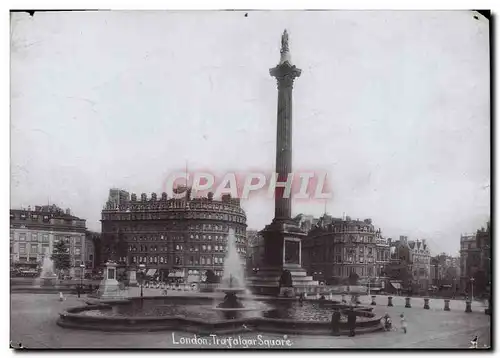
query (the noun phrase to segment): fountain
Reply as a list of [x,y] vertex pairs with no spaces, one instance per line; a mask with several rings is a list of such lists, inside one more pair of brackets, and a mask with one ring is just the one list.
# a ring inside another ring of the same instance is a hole
[[224,301],[220,303],[213,309],[221,311],[226,319],[233,319],[237,318],[239,312],[246,311],[264,309],[264,305],[258,305],[249,297],[246,301],[246,306],[236,295],[239,293],[248,293],[249,291],[245,286],[245,280],[243,266],[241,262],[241,259],[236,249],[234,229],[229,229],[229,233],[227,239],[227,254],[224,262],[223,275],[221,285],[217,290],[225,293]]
[[43,287],[52,287],[56,286],[57,279],[57,275],[54,272],[53,264],[52,260],[48,257],[44,255],[42,263],[42,268],[40,276],[35,282],[36,286]]

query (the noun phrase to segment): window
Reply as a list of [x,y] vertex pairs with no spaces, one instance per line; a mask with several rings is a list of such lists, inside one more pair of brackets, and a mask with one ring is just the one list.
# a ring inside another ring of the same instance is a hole
[[206,251],[206,245],[202,245],[202,251]]
[[204,265],[205,265],[205,258],[203,257],[201,257],[201,264]]
[[77,244],[81,244],[81,237],[75,237],[74,239],[74,243]]
[[81,254],[81,250],[78,246],[76,249],[75,247],[75,253],[74,251],[75,255],[80,255]]
[[211,249],[211,245],[208,245],[207,249],[210,253]]
[[24,233],[20,233],[19,236],[19,241],[26,241],[26,234]]
[[207,265],[211,265],[211,259],[209,256],[207,259]]
[[34,242],[38,241],[38,237],[37,233],[32,233],[31,237],[31,241],[35,241]]
[[37,254],[38,252],[38,245],[31,244],[30,247],[30,253],[33,254]]
[[19,253],[21,254],[25,254],[26,252],[26,244],[19,244]]

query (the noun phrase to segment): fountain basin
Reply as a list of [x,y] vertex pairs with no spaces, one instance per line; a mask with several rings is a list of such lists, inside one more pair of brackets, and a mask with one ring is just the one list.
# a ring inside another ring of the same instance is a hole
[[[265,303],[271,311],[265,312],[253,310],[239,310],[242,315],[238,318],[226,319],[213,306],[213,300],[209,298],[191,297],[162,297],[130,298],[126,301],[77,307],[68,309],[60,314],[57,324],[61,327],[102,331],[159,331],[164,330],[183,331],[201,334],[221,334],[251,331],[275,333],[329,335],[331,331],[330,321],[332,309],[321,308],[319,303],[309,302],[301,305],[295,300],[278,300],[266,299]],[[355,309],[358,319],[356,323],[356,330],[359,334],[381,330],[380,317],[375,317],[371,307]],[[348,334],[347,322],[340,322],[340,334]],[[337,308],[348,308],[344,304]]]

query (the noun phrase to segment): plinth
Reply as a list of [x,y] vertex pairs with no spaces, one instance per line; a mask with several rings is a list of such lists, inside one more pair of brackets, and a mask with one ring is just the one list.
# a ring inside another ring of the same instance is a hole
[[119,286],[119,283],[116,279],[116,271],[117,263],[108,261],[105,265],[105,278],[101,281],[98,292],[98,298],[101,300],[115,300],[126,299],[126,295],[122,291]]
[[287,221],[281,221],[275,220],[261,232],[264,238],[264,266],[259,268],[259,270],[255,276],[248,278],[247,285],[254,293],[266,295],[278,295],[280,292],[280,283],[282,275],[286,270],[290,273],[292,281],[291,288],[295,292],[313,292],[313,288],[318,286],[318,281],[314,281],[312,276],[308,276],[306,270],[301,267],[301,239],[306,235],[295,222],[291,220]]

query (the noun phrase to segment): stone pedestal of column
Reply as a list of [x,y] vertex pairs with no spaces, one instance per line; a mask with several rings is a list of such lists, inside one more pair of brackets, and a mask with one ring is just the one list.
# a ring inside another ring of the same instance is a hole
[[450,301],[449,299],[445,299],[444,302],[444,310],[446,311],[450,311],[450,305],[449,307]]
[[393,306],[392,300],[393,298],[392,296],[388,296],[388,305],[386,306],[390,307],[394,307]]
[[372,300],[371,305],[376,305],[376,296],[374,295],[371,296]]
[[406,297],[405,300],[405,308],[411,308],[411,301],[410,303],[411,298],[410,297]]

